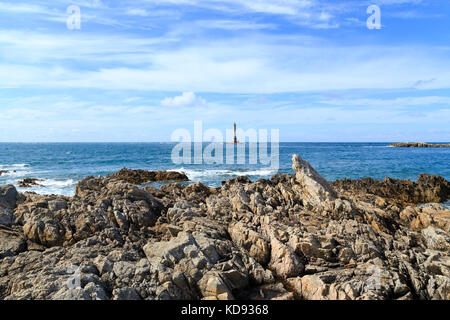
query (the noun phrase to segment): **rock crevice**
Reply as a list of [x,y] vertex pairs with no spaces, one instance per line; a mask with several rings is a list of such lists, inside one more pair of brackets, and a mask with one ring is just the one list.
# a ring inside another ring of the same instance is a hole
[[[374,299],[450,299],[450,236],[450,211],[436,203],[418,206],[421,202],[436,202],[449,198],[449,182],[438,176],[421,175],[417,182],[388,179],[381,181],[369,179],[327,182],[306,160],[293,156],[294,175],[280,174],[269,179],[253,182],[243,177],[224,182],[220,188],[211,188],[199,183],[189,185],[169,184],[158,189],[140,185],[160,175],[124,170],[107,177],[89,177],[79,182],[74,197],[20,193],[12,186],[0,187],[0,299],[7,299],[160,300],[173,299],[336,299],[351,300]],[[182,176],[170,173],[170,179],[183,180]]]

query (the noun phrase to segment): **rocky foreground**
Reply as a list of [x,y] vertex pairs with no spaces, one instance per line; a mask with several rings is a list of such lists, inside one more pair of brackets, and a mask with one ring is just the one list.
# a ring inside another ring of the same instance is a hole
[[[74,197],[37,195],[32,193],[18,193],[13,186],[0,187],[0,299],[281,299],[402,299],[450,299],[450,212],[436,202],[446,201],[450,196],[450,182],[438,176],[421,175],[417,182],[388,179],[381,181],[369,179],[327,182],[305,161],[294,155],[293,162],[294,175],[277,175],[268,180],[253,182],[243,177],[224,182],[222,187],[212,189],[198,183],[187,186],[172,184],[157,189],[152,187],[139,187],[123,180],[120,174],[105,177],[89,177],[78,183]],[[127,172],[128,181],[140,181],[139,174]],[[435,202],[418,207],[422,202]]]

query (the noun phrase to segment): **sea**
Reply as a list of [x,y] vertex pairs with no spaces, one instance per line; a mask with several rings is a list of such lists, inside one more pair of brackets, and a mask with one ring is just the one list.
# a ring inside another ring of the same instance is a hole
[[[293,174],[291,158],[293,154],[298,154],[307,161],[325,178],[330,181],[346,178],[355,179],[370,177],[377,179],[391,178],[416,180],[419,174],[424,173],[440,175],[450,181],[450,148],[402,148],[388,147],[389,143],[280,143],[277,152],[275,148],[271,149],[269,143],[268,154],[279,160],[277,165],[274,161],[268,164],[258,157],[257,161],[250,161],[250,146],[245,144],[245,154],[239,153],[236,146],[234,150],[234,160],[226,162],[227,146],[223,147],[223,161],[218,160],[222,157],[216,157],[217,163],[209,163],[205,160],[194,163],[195,156],[192,148],[192,163],[174,163],[172,154],[176,143],[0,143],[0,171],[9,171],[0,175],[0,185],[13,184],[21,191],[32,191],[42,194],[61,194],[70,196],[74,194],[77,182],[88,176],[106,176],[123,168],[153,170],[171,170],[184,172],[192,182],[201,182],[211,187],[221,186],[221,182],[240,176],[246,176],[252,180],[267,179],[278,173]],[[33,178],[42,179],[39,186],[26,189],[18,188],[18,181],[25,178]],[[211,144],[203,144],[204,151]],[[216,151],[211,154],[217,156],[221,153]],[[154,182],[155,187],[161,185]]]

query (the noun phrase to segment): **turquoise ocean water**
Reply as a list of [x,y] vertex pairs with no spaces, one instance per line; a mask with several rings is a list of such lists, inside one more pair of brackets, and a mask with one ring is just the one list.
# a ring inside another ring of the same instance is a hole
[[369,177],[380,179],[387,177],[416,180],[420,173],[438,174],[450,180],[450,148],[397,148],[387,147],[388,143],[279,143],[279,171],[274,170],[265,165],[248,163],[248,151],[246,164],[190,164],[179,165],[172,163],[171,154],[175,143],[0,143],[0,170],[6,170],[10,172],[0,176],[0,185],[9,184],[17,184],[18,180],[28,177],[44,179],[42,187],[35,187],[29,190],[44,194],[54,193],[72,195],[77,182],[87,176],[107,175],[123,168],[155,170],[174,170],[186,172],[191,181],[199,181],[210,186],[219,186],[221,182],[244,174],[253,180],[269,177],[277,173],[292,173],[291,164],[292,154],[297,153],[310,162],[320,174],[329,180]]

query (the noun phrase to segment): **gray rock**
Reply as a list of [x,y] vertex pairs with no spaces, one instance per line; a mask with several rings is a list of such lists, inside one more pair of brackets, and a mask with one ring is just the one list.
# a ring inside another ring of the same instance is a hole
[[4,208],[0,207],[0,225],[3,225],[9,227],[12,225],[13,219],[13,210],[12,210],[8,208]]
[[22,236],[14,232],[8,230],[4,230],[0,229],[0,259],[7,257],[14,256],[26,250],[26,243]]
[[113,293],[113,300],[141,300],[140,296],[138,294],[134,288],[128,287],[123,287],[125,288],[114,289],[112,295]]
[[53,211],[57,211],[65,209],[67,209],[67,205],[66,201],[62,200],[52,200],[48,202],[48,206],[49,210]]
[[245,250],[259,263],[264,265],[267,264],[270,258],[270,246],[268,241],[261,235],[254,231],[250,229],[245,227],[241,222],[229,226],[229,232],[231,237],[236,246]]
[[438,228],[435,228],[431,226],[427,228],[422,230],[422,235],[428,248],[433,249],[445,251],[449,252],[450,250],[450,238],[449,234]]
[[145,245],[143,249],[147,257],[148,258],[157,257],[166,259],[176,264],[180,260],[184,257],[184,248],[191,245],[194,245],[195,241],[193,236],[189,233],[184,232],[180,232],[177,237],[172,240],[167,242],[163,242],[149,243]]
[[10,208],[13,209],[16,207],[16,203],[18,195],[18,193],[16,189],[13,185],[7,185],[5,186],[0,186],[0,207]]
[[292,159],[293,163],[292,167],[295,173],[295,177],[300,187],[298,189],[301,194],[303,199],[314,205],[319,205],[326,201],[331,201],[336,199],[337,195],[329,183],[319,174],[316,171],[308,162],[304,160],[298,155],[293,155]]
[[[0,222],[0,299],[12,300],[23,299],[41,300],[48,299],[92,300],[117,299],[167,300],[172,299],[334,299],[338,300],[427,299],[449,299],[449,251],[450,212],[440,205],[411,206],[406,199],[430,197],[429,186],[442,198],[446,198],[448,181],[440,177],[422,178],[423,188],[415,188],[411,182],[387,180],[380,185],[370,180],[334,183],[337,193],[330,186],[309,164],[298,157],[293,157],[295,175],[279,174],[270,179],[253,182],[244,177],[224,182],[221,188],[209,188],[200,184],[189,186],[170,184],[160,188],[140,187],[113,178],[89,177],[79,183],[74,197],[15,193],[12,187],[1,187]],[[68,288],[78,283],[76,290]]]

